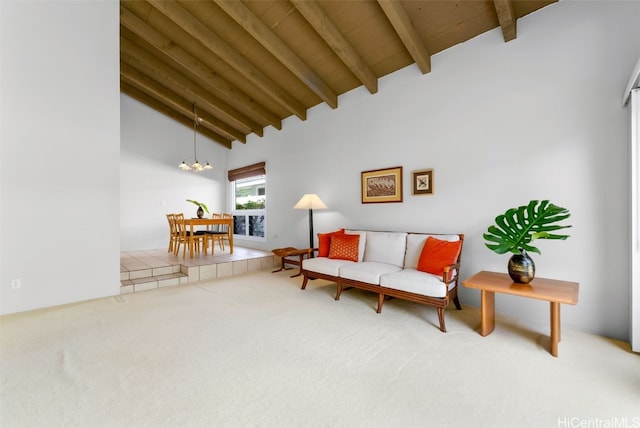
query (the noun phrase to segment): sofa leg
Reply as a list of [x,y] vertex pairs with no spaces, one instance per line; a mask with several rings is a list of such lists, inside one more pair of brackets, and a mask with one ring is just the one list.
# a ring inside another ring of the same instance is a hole
[[461,310],[462,308],[459,301],[457,294],[453,299],[454,304],[457,310]]
[[385,297],[385,295],[381,293],[379,293],[378,296],[378,306],[376,311],[377,313],[381,313],[381,312]]
[[439,321],[441,331],[446,333],[445,320],[444,316],[445,314],[445,309],[443,308],[437,308]]
[[340,298],[340,296],[343,289],[342,284],[338,283],[337,284],[337,289],[335,299],[337,302]]
[[308,282],[308,278],[309,279],[305,274],[304,278],[301,288],[303,290],[305,290]]

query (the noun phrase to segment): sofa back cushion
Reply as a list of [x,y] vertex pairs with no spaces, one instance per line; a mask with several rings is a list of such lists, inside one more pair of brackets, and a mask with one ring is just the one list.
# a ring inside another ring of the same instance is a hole
[[404,261],[404,268],[417,269],[420,256],[427,238],[431,236],[437,239],[452,242],[456,242],[460,240],[460,236],[454,234],[450,235],[446,234],[424,234],[408,233],[407,238],[406,253]]
[[364,256],[364,261],[382,263],[393,265],[402,268],[405,256],[407,233],[401,232],[386,232],[368,231],[367,234]]

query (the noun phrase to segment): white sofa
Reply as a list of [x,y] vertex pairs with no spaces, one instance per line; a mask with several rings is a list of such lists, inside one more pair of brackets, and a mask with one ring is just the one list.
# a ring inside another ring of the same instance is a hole
[[[444,310],[452,300],[457,310],[461,309],[457,295],[463,234],[439,234],[345,230],[346,234],[359,234],[358,261],[353,261],[324,257],[316,257],[303,260],[302,267],[303,281],[301,289],[305,289],[310,279],[320,278],[334,282],[338,285],[335,300],[339,299],[344,288],[353,287],[378,293],[378,302],[377,313],[381,312],[385,296],[395,297],[419,303],[432,305],[437,308],[441,332],[446,332],[444,317]],[[461,241],[459,254],[455,263],[445,266],[441,276],[417,270],[418,262],[425,243],[430,236],[440,240],[452,242]]]

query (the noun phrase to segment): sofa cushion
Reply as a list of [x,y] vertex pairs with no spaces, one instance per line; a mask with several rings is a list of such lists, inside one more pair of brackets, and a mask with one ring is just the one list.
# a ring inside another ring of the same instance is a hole
[[445,266],[455,263],[458,258],[461,248],[461,241],[449,242],[432,237],[428,237],[421,253],[418,263],[417,270],[442,276]]
[[[380,281],[381,286],[423,295],[431,297],[442,298],[446,297],[447,291],[447,285],[441,281],[441,277],[428,273],[419,271],[415,269],[408,269],[406,268],[397,272],[385,274],[381,276]],[[449,284],[449,290],[455,286],[455,282]]]
[[362,262],[339,267],[339,273],[341,278],[350,279],[371,284],[379,285],[381,276],[385,274],[401,270],[401,267],[384,263],[372,262]]
[[358,261],[363,261],[364,259],[365,247],[366,245],[367,231],[349,230],[345,230],[345,234],[351,234],[351,235],[355,234],[360,236],[359,248],[358,257]]
[[348,260],[356,262],[358,261],[358,249],[360,236],[356,235],[337,234],[332,237],[329,253],[329,259],[339,259]]
[[404,263],[407,233],[401,232],[380,232],[368,231],[367,235],[363,262],[375,262],[388,264],[402,267]]
[[355,262],[345,260],[337,259],[330,259],[326,257],[318,257],[312,258],[304,259],[302,265],[303,269],[310,271],[332,276],[338,276],[340,267],[345,266],[351,264],[355,264]]
[[440,235],[436,234],[425,234],[409,233],[407,236],[407,240],[406,253],[404,263],[404,268],[417,269],[419,258],[427,238],[431,236],[441,240],[452,242],[460,241],[459,235],[450,235],[444,234]]
[[319,242],[318,251],[318,257],[327,257],[329,254],[331,238],[334,234],[344,234],[344,229],[339,229],[335,231],[328,233],[318,233],[318,244]]

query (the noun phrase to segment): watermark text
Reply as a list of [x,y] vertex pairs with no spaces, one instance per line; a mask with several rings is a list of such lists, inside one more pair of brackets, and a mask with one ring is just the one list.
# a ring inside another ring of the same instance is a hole
[[564,417],[558,417],[557,424],[558,428],[640,428],[640,416],[636,417],[617,417],[601,418],[597,417],[591,418],[575,417],[568,416]]

